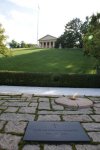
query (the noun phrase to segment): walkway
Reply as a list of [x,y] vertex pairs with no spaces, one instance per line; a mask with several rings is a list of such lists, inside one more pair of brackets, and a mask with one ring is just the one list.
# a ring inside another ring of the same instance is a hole
[[17,86],[0,86],[0,93],[18,93],[16,94],[25,93],[29,94],[44,95],[72,95],[77,93],[79,95],[95,96],[100,96],[100,88],[95,89],[97,88],[54,88],[50,87],[52,88],[48,87],[33,87]]
[[[9,150],[100,150],[100,96],[98,97],[86,97],[94,102],[94,104],[93,108],[89,108],[79,109],[78,110],[65,108],[62,106],[55,104],[55,100],[58,96],[38,96],[23,94],[15,94],[17,95],[11,94],[0,94],[0,150],[4,150],[2,149]],[[52,144],[52,145],[47,144],[43,144],[31,142],[24,142],[23,139],[26,127],[29,121],[34,121],[32,120],[39,121],[79,121],[84,128],[91,139],[91,142],[87,144],[79,143],[80,144],[71,143],[59,145]],[[6,92],[10,91],[11,93],[11,89],[6,87]],[[18,88],[17,87],[16,92],[18,92]],[[56,90],[53,90],[53,94],[54,92]],[[22,90],[21,93],[23,92]]]

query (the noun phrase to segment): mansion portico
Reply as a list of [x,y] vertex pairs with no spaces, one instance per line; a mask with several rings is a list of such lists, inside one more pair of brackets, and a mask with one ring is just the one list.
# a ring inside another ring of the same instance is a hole
[[57,39],[57,38],[50,35],[47,35],[45,36],[40,39],[39,40],[39,44],[40,48],[54,48],[55,47],[55,43]]

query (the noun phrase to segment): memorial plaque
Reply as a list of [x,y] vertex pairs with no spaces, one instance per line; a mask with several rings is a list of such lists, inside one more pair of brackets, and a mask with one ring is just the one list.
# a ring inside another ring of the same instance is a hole
[[85,132],[83,128],[79,122],[55,122],[51,121],[53,122],[48,121],[48,122],[46,121],[42,122],[44,121],[32,121],[34,122],[29,122],[28,126],[27,126],[25,134],[23,140],[27,141],[42,142],[58,143],[62,142],[60,143],[69,142],[89,142],[90,140],[88,136]]

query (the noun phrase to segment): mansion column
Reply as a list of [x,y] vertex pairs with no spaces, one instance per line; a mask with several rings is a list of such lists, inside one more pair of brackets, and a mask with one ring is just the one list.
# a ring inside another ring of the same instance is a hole
[[49,48],[51,48],[51,42],[49,42]]
[[44,43],[46,43],[46,47],[44,48],[47,48],[47,42]]
[[53,49],[55,46],[55,42],[53,42]]
[[41,41],[41,46],[40,47],[42,48],[43,43]]

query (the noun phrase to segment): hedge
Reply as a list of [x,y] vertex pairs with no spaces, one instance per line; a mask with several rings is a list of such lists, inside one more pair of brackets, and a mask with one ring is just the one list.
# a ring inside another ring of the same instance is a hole
[[0,74],[0,85],[8,85],[25,86],[31,86],[54,87],[75,87],[86,88],[84,87],[91,88],[100,88],[100,75],[94,75],[86,74],[82,75],[78,74],[62,74],[46,73],[34,73],[18,72],[5,72],[1,71]]

